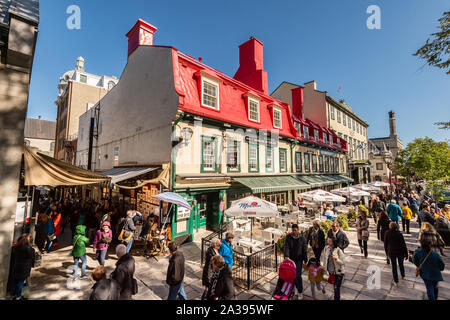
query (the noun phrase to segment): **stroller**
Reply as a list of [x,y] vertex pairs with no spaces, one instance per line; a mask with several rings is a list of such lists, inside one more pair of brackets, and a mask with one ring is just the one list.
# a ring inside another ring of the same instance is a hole
[[294,293],[294,281],[296,277],[296,267],[294,263],[290,260],[286,260],[281,263],[278,271],[279,277],[272,297],[276,300],[292,300]]

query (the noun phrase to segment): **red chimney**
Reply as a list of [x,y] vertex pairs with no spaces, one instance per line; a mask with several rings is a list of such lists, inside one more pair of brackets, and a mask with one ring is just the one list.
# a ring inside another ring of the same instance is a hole
[[153,45],[153,38],[155,31],[156,33],[157,28],[141,19],[138,19],[137,23],[134,26],[126,35],[128,38],[128,57],[134,52],[137,47],[142,45],[149,46]]
[[303,90],[304,88],[300,86],[291,90],[292,94],[292,108],[294,116],[301,120],[304,120],[303,103]]
[[244,43],[239,46],[239,57],[240,67],[233,78],[244,83],[259,91],[261,91],[268,95],[268,82],[267,73],[263,67],[263,43],[251,36],[250,40]]

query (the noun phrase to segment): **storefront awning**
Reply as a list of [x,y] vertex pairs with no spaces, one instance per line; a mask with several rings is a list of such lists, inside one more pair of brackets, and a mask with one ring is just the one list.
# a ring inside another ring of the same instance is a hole
[[306,183],[298,180],[290,176],[267,176],[263,177],[234,177],[233,180],[238,182],[246,186],[251,189],[253,193],[258,193],[275,192],[292,190],[303,189],[308,189],[311,187]]
[[311,188],[321,187],[334,185],[342,183],[348,183],[354,181],[351,178],[340,175],[296,175],[295,177],[301,181],[302,181],[309,184]]
[[25,174],[25,186],[71,186],[95,184],[110,181],[109,177],[86,170],[80,168],[37,152],[34,151],[25,145],[24,150]]
[[100,174],[111,177],[111,183],[113,184],[142,175],[155,170],[159,168],[157,167],[122,167],[118,168],[113,168],[109,170],[103,172]]

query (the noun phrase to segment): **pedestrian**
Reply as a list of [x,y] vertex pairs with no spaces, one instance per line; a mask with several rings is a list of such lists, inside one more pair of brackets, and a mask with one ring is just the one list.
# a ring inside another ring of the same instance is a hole
[[134,212],[133,210],[128,210],[127,212],[127,216],[123,221],[122,226],[122,230],[119,236],[119,241],[121,241],[121,243],[126,245],[126,249],[127,249],[126,253],[129,253],[131,249],[133,241],[134,232],[136,229],[136,227],[133,220]]
[[50,252],[54,241],[56,237],[55,236],[55,229],[54,222],[52,218],[52,217],[47,215],[46,221],[43,229],[46,236],[46,241],[45,248],[48,253]]
[[393,284],[397,287],[399,281],[398,277],[397,266],[397,261],[402,279],[406,278],[405,277],[405,272],[403,260],[408,259],[408,252],[406,244],[404,238],[402,234],[398,229],[398,225],[394,222],[390,222],[389,228],[386,232],[384,238],[384,245],[385,251],[391,262],[392,268],[393,280]]
[[35,250],[31,247],[32,239],[30,234],[25,233],[20,236],[17,245],[13,249],[13,289],[12,287],[13,295],[13,300],[18,300],[16,299],[24,300],[24,297],[22,295],[22,291],[25,283],[30,274],[32,266],[34,268],[35,256]]
[[80,258],[82,262],[81,277],[80,279],[85,279],[86,277],[85,273],[87,261],[86,254],[86,247],[90,241],[86,236],[86,226],[82,225],[76,226],[76,228],[74,237],[72,243],[73,244],[72,255],[74,259],[74,270],[73,277],[74,279],[78,277],[78,266]]
[[446,219],[450,220],[450,204],[445,204],[444,209],[443,208],[442,213]]
[[421,210],[418,215],[419,222],[419,226],[420,228],[422,223],[427,222],[434,226],[435,220],[433,214],[431,213],[431,209],[429,203],[427,202],[423,202],[421,205]]
[[390,204],[387,206],[386,210],[392,222],[399,224],[399,220],[402,219],[403,215],[403,213],[399,205],[396,204],[396,200],[394,199],[392,199]]
[[420,242],[420,248],[416,249],[412,257],[412,261],[417,267],[416,272],[416,276],[420,275],[423,280],[427,290],[427,295],[429,300],[438,300],[438,282],[443,280],[442,273],[440,272],[444,270],[445,266],[444,262],[439,254],[432,250],[432,243],[427,239],[423,238]]
[[138,293],[138,287],[136,279],[134,278],[135,268],[135,260],[131,255],[127,253],[127,247],[123,244],[119,244],[116,248],[116,254],[119,259],[116,263],[116,267],[111,275],[111,279],[116,280],[119,290],[119,300],[132,300],[132,296]]
[[58,246],[58,236],[59,236],[61,232],[61,228],[62,216],[60,212],[58,211],[53,211],[52,213],[52,217],[55,229],[55,233],[54,234],[55,238],[53,242],[52,246]]
[[402,224],[402,229],[404,233],[410,234],[410,221],[412,218],[412,211],[406,203],[405,202],[401,208],[403,213]]
[[361,253],[364,253],[364,257],[367,258],[368,256],[368,250],[367,243],[369,239],[369,220],[368,220],[365,212],[360,210],[359,215],[355,225],[357,232],[358,243],[361,250]]
[[117,282],[113,279],[108,279],[106,276],[106,268],[101,265],[95,268],[92,274],[92,279],[96,282],[92,288],[92,292],[88,300],[119,300],[119,290]]
[[230,268],[226,263],[223,257],[219,255],[216,255],[211,258],[212,271],[210,283],[208,288],[206,300],[232,300],[235,294],[234,285],[232,277],[232,272]]
[[408,200],[410,204],[410,208],[412,212],[412,217],[416,217],[418,213],[419,209],[418,203],[416,198],[415,198],[413,194],[411,194],[408,196]]
[[234,238],[234,236],[231,232],[227,232],[225,238],[222,242],[221,246],[219,250],[219,254],[223,257],[228,266],[229,266],[231,270],[233,266],[233,247],[232,242]]
[[332,237],[332,238],[336,238],[338,248],[339,247],[344,253],[344,250],[348,247],[350,242],[349,241],[347,236],[344,231],[340,228],[338,222],[334,222],[331,226],[331,228],[328,232],[327,238]]
[[171,242],[168,247],[171,255],[167,272],[166,282],[169,286],[168,300],[176,300],[177,296],[178,296],[180,300],[187,300],[187,297],[184,288],[185,261],[183,253],[179,251],[176,242]]
[[43,212],[43,208],[41,207],[38,214],[38,221],[35,228],[35,243],[40,253],[43,254],[44,252],[45,244],[47,240],[47,236],[44,231],[45,225],[49,217],[45,214],[41,212]]
[[440,234],[435,230],[434,226],[427,222],[423,222],[420,229],[419,236],[419,241],[422,239],[426,239],[430,241],[432,246],[433,250],[438,251],[439,249],[439,251],[442,256],[446,256],[443,251],[444,246],[445,248],[445,243],[442,238]]
[[219,254],[219,250],[221,246],[221,242],[218,238],[215,238],[211,240],[211,245],[206,252],[205,259],[205,263],[203,268],[202,279],[202,284],[205,288],[204,294],[202,296],[202,300],[205,300],[208,289],[210,285],[210,281],[212,272],[212,266],[211,261],[212,257],[213,257]]
[[302,276],[303,263],[307,263],[307,242],[305,238],[299,233],[299,228],[297,224],[293,224],[291,228],[292,228],[292,232],[287,235],[285,240],[284,253],[285,259],[290,259],[296,266],[296,278],[294,281],[297,291],[296,299],[300,301],[303,297],[303,284],[301,274]]
[[314,253],[315,258],[319,263],[320,264],[320,258],[323,250],[325,246],[325,234],[323,230],[322,230],[320,226],[320,222],[317,220],[312,221],[313,226],[309,228],[309,230],[307,238],[307,243],[311,246]]
[[374,209],[375,215],[377,217],[374,217],[375,223],[381,212],[386,210],[386,205],[383,201],[382,202],[378,196],[376,196],[374,205]]
[[324,275],[325,271],[321,265],[320,266],[320,261],[317,261],[316,258],[313,258],[309,259],[308,263],[303,265],[303,268],[308,271],[308,278],[310,282],[311,291],[313,299],[316,300],[316,296],[315,291],[316,288],[324,294],[326,293],[325,287],[323,283],[324,279]]
[[332,283],[334,288],[334,300],[340,300],[340,288],[343,281],[344,276],[345,272],[345,258],[344,254],[341,249],[337,246],[337,242],[335,238],[328,238],[327,243],[329,244],[325,247],[324,256],[324,264],[323,268],[329,274],[328,282]]
[[[389,226],[391,222],[388,215],[386,211],[382,211],[380,214],[377,224],[377,238],[383,242],[384,242],[385,233],[389,230]],[[386,252],[386,260],[387,264],[390,264],[390,261],[389,256]]]
[[102,228],[98,230],[97,231],[94,237],[93,243],[93,247],[96,255],[96,257],[100,265],[104,266],[105,264],[105,260],[108,248],[112,240],[112,232],[110,227],[110,223],[108,221],[104,221],[106,222],[103,222]]

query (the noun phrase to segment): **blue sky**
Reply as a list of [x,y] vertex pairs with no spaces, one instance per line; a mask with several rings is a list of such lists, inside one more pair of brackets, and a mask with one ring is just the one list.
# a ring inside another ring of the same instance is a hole
[[[412,55],[436,29],[443,12],[450,9],[448,0],[424,1],[420,0],[372,1],[359,0],[339,1],[333,0],[255,1],[245,0],[212,1],[82,0],[41,0],[39,33],[31,83],[28,117],[55,120],[58,78],[67,71],[73,69],[78,56],[84,56],[86,72],[121,76],[127,57],[127,40],[125,35],[140,17],[158,28],[155,37],[155,44],[172,46],[194,57],[203,57],[203,62],[233,77],[238,67],[238,46],[254,35],[264,43],[264,60],[269,79],[270,93],[283,81],[301,84],[313,80],[317,80],[317,89],[325,91],[337,98],[344,98],[357,114],[369,123],[368,137],[383,137],[389,134],[387,111],[393,109],[396,113],[398,134],[405,144],[418,137],[428,136],[437,140],[450,139],[450,131],[439,130],[433,123],[440,121],[450,121],[450,78],[443,70],[427,66],[425,62]],[[81,9],[81,30],[69,30],[66,26],[67,6],[77,4]],[[381,10],[381,30],[369,30],[365,24],[369,15],[365,12],[369,5],[378,5]],[[341,85],[342,93],[337,91]]]

